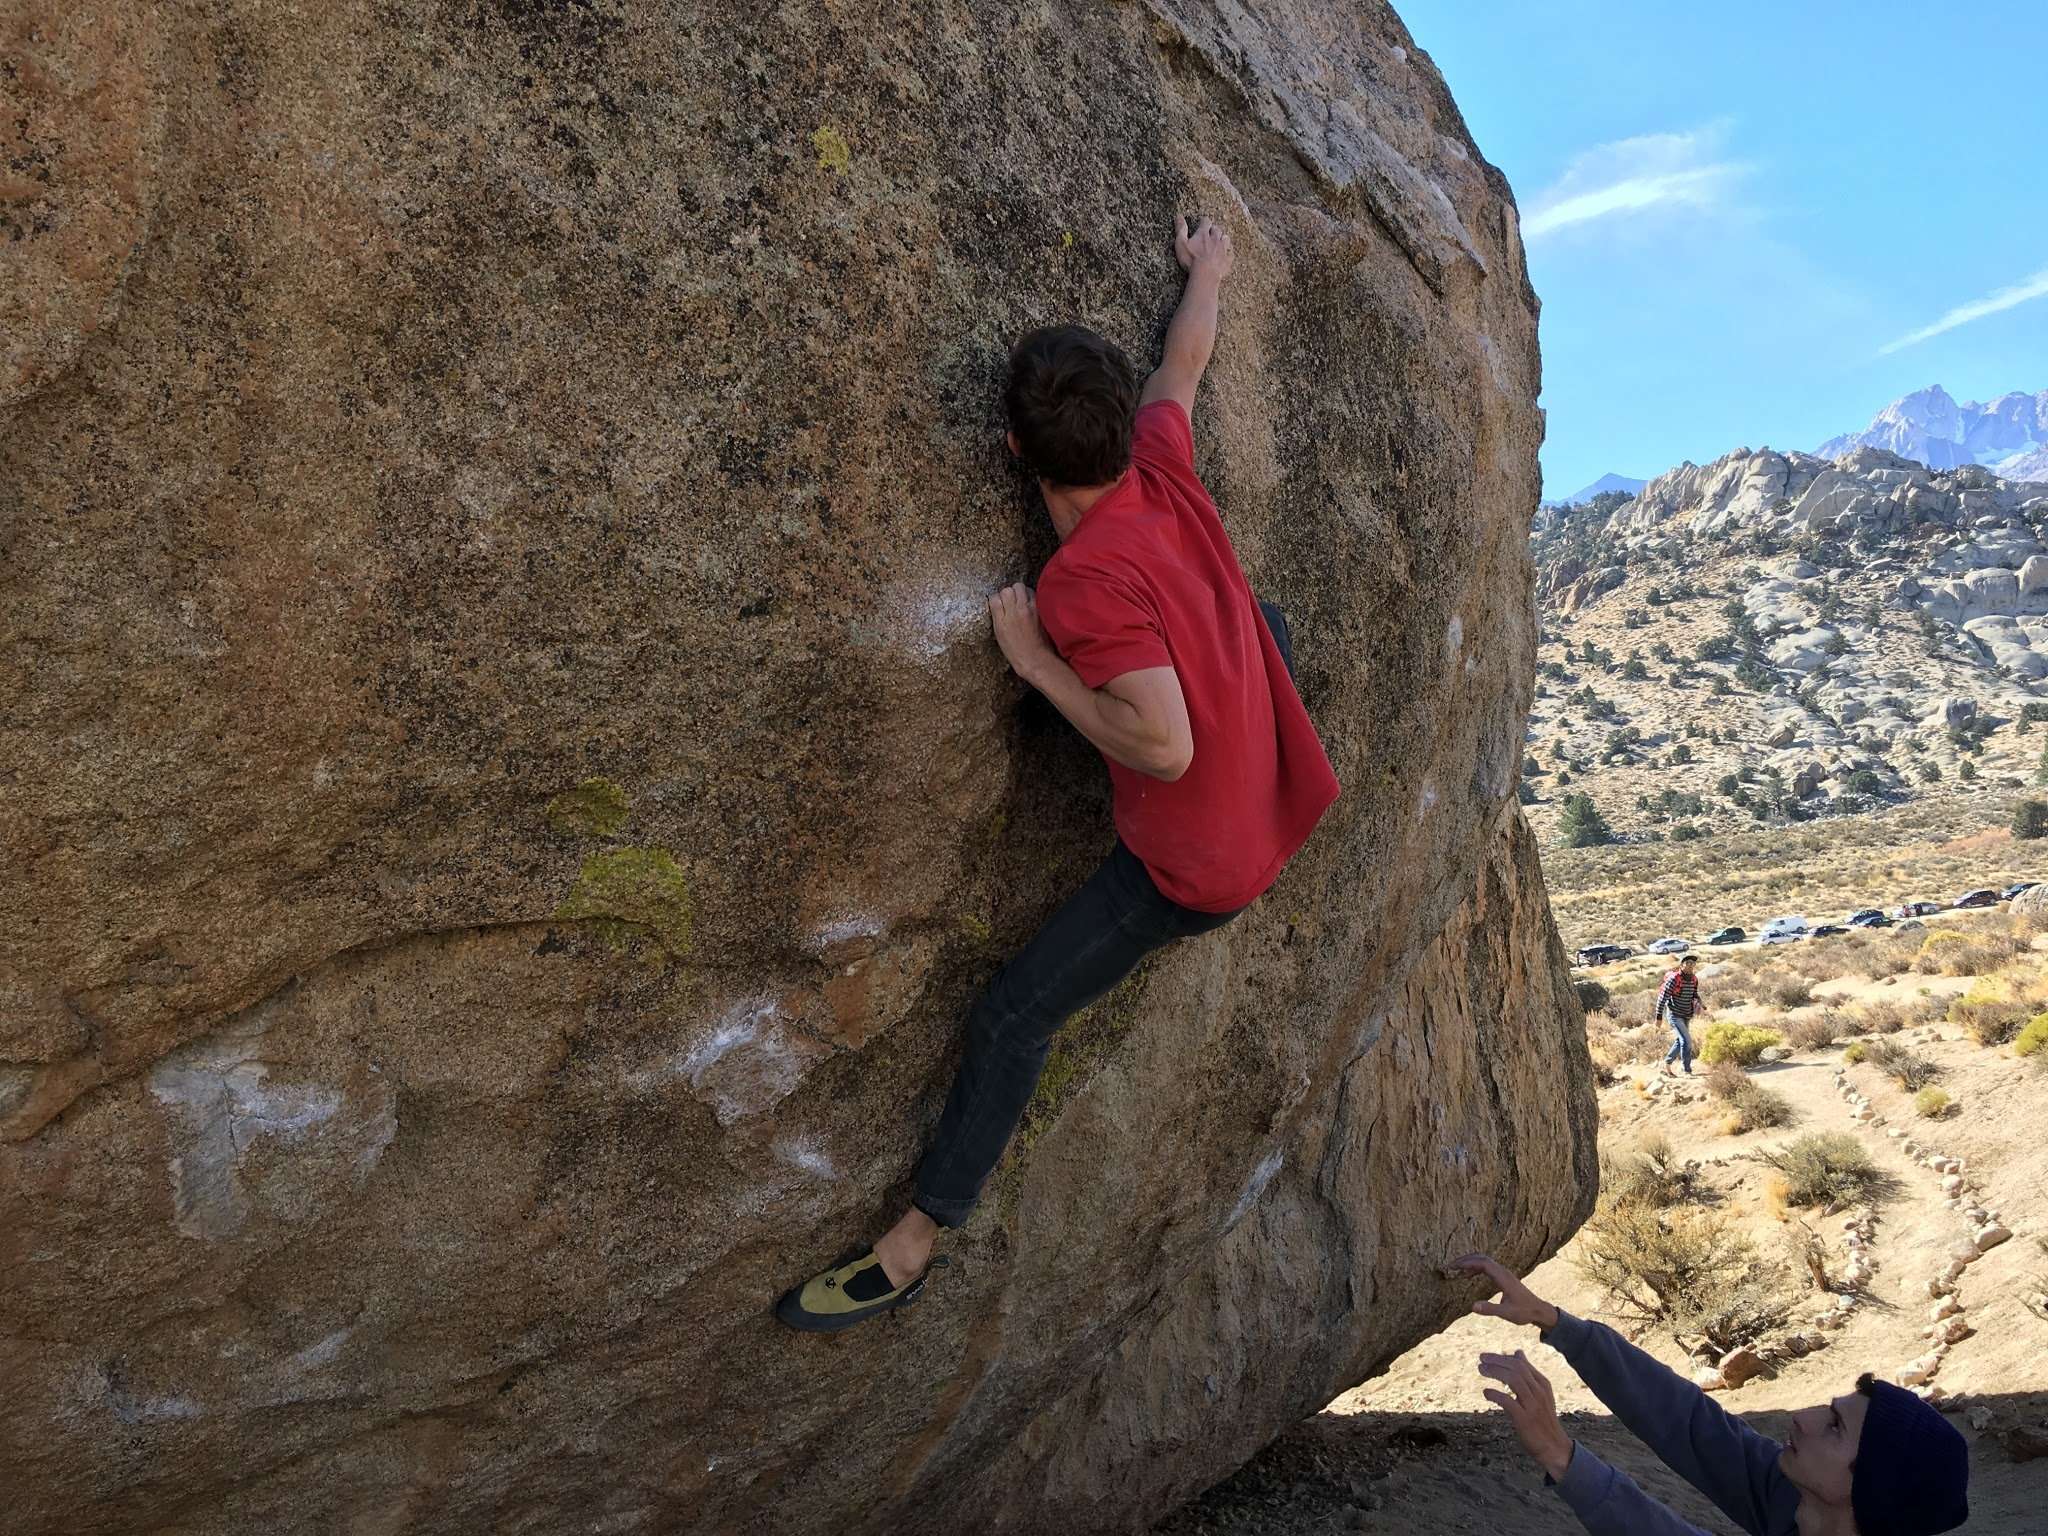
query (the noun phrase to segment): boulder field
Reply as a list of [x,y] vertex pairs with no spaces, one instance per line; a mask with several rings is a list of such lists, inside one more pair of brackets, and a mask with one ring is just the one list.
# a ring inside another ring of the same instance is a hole
[[[1569,1236],[1593,1196],[1595,1115],[1581,1022],[1514,787],[1534,668],[1529,523],[1539,493],[1536,312],[1506,181],[1482,159],[1436,71],[1385,4],[739,4],[718,0],[3,1],[8,153],[0,191],[0,771],[0,1448],[11,1533],[908,1532],[1138,1529],[1470,1304],[1438,1267],[1472,1246],[1530,1266]],[[965,1002],[1110,844],[1105,778],[1091,750],[1010,678],[987,634],[985,594],[1043,562],[1052,532],[1002,445],[999,388],[1007,341],[1037,323],[1079,318],[1149,360],[1180,288],[1168,228],[1181,211],[1224,220],[1239,252],[1195,426],[1199,461],[1258,591],[1289,611],[1302,692],[1346,789],[1278,885],[1229,929],[1166,951],[1068,1029],[986,1202],[915,1309],[836,1339],[786,1334],[769,1316],[775,1294],[894,1218],[951,1076]]]

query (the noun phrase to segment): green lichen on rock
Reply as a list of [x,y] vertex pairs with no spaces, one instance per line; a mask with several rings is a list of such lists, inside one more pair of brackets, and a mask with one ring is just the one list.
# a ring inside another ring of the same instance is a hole
[[630,803],[622,786],[601,777],[584,778],[575,788],[557,795],[548,803],[546,814],[551,826],[565,835],[612,837],[630,817]]
[[665,849],[626,847],[591,855],[583,864],[575,883],[556,911],[556,918],[584,923],[615,952],[624,952],[636,941],[645,941],[662,956],[679,957],[689,952],[691,941],[691,905],[686,876],[674,856]]
[[811,134],[812,146],[818,152],[818,168],[844,174],[850,169],[851,154],[850,147],[842,132],[830,125],[822,125]]

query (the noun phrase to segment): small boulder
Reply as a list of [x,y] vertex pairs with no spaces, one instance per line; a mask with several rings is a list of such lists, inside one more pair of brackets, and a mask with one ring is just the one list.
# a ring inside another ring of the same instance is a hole
[[1729,1387],[1738,1387],[1764,1371],[1766,1367],[1764,1360],[1753,1348],[1739,1347],[1725,1355],[1720,1364],[1720,1374]]

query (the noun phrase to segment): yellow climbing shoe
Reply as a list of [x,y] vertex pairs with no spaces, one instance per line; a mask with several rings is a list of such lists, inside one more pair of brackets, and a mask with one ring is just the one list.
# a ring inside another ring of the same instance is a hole
[[802,1331],[833,1332],[849,1328],[876,1315],[913,1303],[921,1293],[931,1270],[947,1262],[942,1258],[934,1259],[924,1274],[900,1287],[892,1288],[878,1256],[870,1249],[848,1262],[818,1275],[786,1293],[777,1304],[776,1316],[789,1327]]

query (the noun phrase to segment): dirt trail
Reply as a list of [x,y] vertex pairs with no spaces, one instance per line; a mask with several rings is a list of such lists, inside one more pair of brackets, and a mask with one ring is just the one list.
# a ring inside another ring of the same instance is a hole
[[[1602,1097],[1602,1145],[1622,1150],[1652,1131],[1668,1136],[1678,1157],[1698,1159],[1720,1203],[1764,1248],[1785,1241],[1767,1196],[1768,1173],[1745,1155],[1813,1130],[1850,1131],[1897,1182],[1872,1229],[1868,1292],[1823,1349],[1718,1398],[1767,1433],[1783,1436],[1785,1412],[1845,1391],[1863,1369],[1893,1379],[1930,1348],[1930,1282],[1974,1228],[1967,1206],[1989,1208],[2016,1234],[1969,1265],[1956,1284],[1972,1332],[1951,1346],[1932,1382],[1954,1401],[1951,1418],[1973,1442],[1972,1536],[2039,1536],[2048,1526],[2048,1459],[2016,1462],[2003,1438],[2016,1424],[2048,1425],[2048,1321],[2029,1307],[2048,1262],[2034,1235],[2048,1233],[2048,1075],[1936,1024],[1892,1037],[1939,1063],[1957,1107],[1940,1123],[1917,1118],[1909,1097],[1869,1065],[1843,1066],[1838,1048],[1758,1067],[1754,1074],[1794,1105],[1793,1125],[1734,1137],[1718,1133],[1725,1112],[1697,1079],[1642,1092],[1656,1080],[1655,1065],[1633,1065]],[[1500,1321],[1466,1317],[1284,1438],[1245,1470],[1157,1528],[1174,1536],[1301,1536],[1328,1531],[1569,1533],[1582,1529],[1520,1453],[1503,1419],[1484,1402],[1474,1363],[1481,1350],[1525,1348],[1551,1378],[1571,1433],[1707,1530],[1733,1533],[1734,1526],[1671,1476],[1611,1419],[1556,1354]],[[1538,1293],[1581,1315],[1600,1315],[1600,1294],[1573,1267],[1576,1242],[1530,1277]],[[1817,999],[1837,1003],[1890,994],[1945,996],[1960,984],[1911,974],[1881,982],[1850,978],[1816,987]],[[1905,1150],[1909,1142],[1923,1154],[1960,1157],[1968,1190],[1952,1205],[1936,1172]],[[1841,1260],[1845,1214],[1792,1213],[1822,1234]],[[1638,1342],[1683,1372],[1691,1368],[1671,1340],[1651,1333]],[[1866,1097],[1872,1119],[1856,1119],[1845,1088]],[[1813,1291],[1794,1317],[1812,1317],[1827,1301]],[[1761,1019],[1764,1010],[1743,1008],[1721,1016]]]

